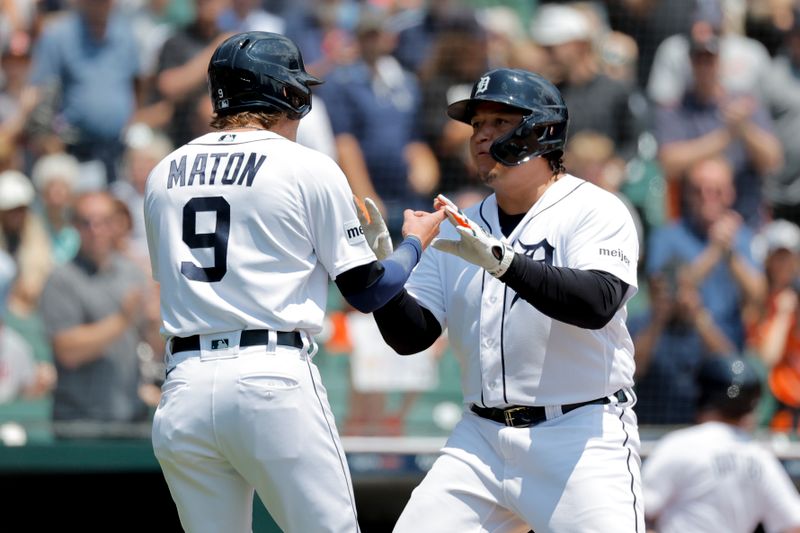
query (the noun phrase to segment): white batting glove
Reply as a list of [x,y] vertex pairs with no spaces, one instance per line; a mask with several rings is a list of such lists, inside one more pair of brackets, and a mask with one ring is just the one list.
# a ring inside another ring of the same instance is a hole
[[434,206],[445,210],[449,220],[455,227],[460,236],[460,240],[437,239],[433,241],[432,246],[438,250],[458,256],[483,268],[492,275],[499,278],[507,271],[513,259],[515,252],[511,246],[487,233],[477,224],[464,215],[451,201],[439,194],[435,202]]
[[353,198],[359,221],[362,226],[366,240],[379,261],[392,254],[393,250],[393,246],[390,234],[382,216],[374,201],[366,197],[363,203],[355,195]]

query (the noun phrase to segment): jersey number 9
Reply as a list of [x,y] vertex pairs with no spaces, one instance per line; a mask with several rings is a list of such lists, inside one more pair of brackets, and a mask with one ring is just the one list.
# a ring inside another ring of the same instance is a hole
[[[230,229],[230,204],[222,196],[193,198],[186,203],[183,210],[183,224],[182,239],[191,249],[202,248],[214,248],[214,265],[209,267],[202,267],[188,261],[181,262],[180,272],[190,280],[205,282],[216,282],[221,280],[227,272],[227,256],[228,240]],[[214,212],[216,221],[214,233],[197,233],[197,212]]]

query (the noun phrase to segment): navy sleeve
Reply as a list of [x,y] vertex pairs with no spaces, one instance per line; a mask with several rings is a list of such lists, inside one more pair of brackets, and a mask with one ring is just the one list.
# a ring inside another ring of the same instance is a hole
[[381,261],[376,261],[344,272],[338,276],[336,280],[337,286],[348,303],[358,310],[364,313],[371,313],[383,306],[403,289],[405,283],[421,257],[422,249],[420,241],[415,236],[410,236],[403,241],[390,256]]
[[386,305],[375,311],[373,315],[384,339],[398,354],[403,355],[415,354],[428,348],[438,339],[442,332],[441,326],[431,311],[421,305],[404,289],[386,304]]

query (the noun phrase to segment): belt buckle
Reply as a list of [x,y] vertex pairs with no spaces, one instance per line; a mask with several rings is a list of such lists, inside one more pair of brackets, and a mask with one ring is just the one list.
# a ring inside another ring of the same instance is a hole
[[[505,424],[510,427],[525,427],[523,426],[516,426],[514,422],[514,414],[518,412],[524,412],[526,407],[518,406],[507,409],[503,411],[504,414]],[[530,423],[527,424],[529,427]]]

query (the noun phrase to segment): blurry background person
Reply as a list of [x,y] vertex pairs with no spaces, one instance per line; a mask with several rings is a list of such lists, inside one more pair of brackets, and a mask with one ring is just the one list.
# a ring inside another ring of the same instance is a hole
[[720,66],[720,38],[710,31],[693,33],[690,37],[689,53],[693,75],[693,83],[677,104],[658,106],[655,111],[654,134],[659,145],[658,158],[670,188],[670,213],[673,218],[681,211],[680,192],[682,181],[688,169],[700,161],[714,157],[724,156],[733,166],[736,196],[734,208],[752,228],[757,229],[763,222],[765,215],[761,189],[764,177],[778,170],[782,164],[783,153],[780,142],[774,134],[771,120],[766,110],[752,92],[732,92],[726,89],[722,82]]
[[16,170],[8,170],[0,174],[0,249],[5,251],[14,258],[18,273],[8,301],[9,310],[21,317],[30,317],[37,309],[40,295],[47,277],[53,265],[53,259],[50,242],[42,220],[31,208],[35,198],[35,190],[28,177]]
[[128,22],[115,7],[114,0],[76,0],[74,7],[45,25],[34,49],[29,82],[23,99],[23,105],[16,115],[2,124],[3,130],[8,134],[15,137],[21,134],[30,115],[49,89],[56,87],[59,95],[57,112],[68,151],[95,172],[95,181],[104,185],[116,179],[117,167],[122,151],[121,134],[139,106],[140,94],[136,91],[141,78],[136,40]]
[[149,270],[149,261],[144,224],[143,204],[144,200],[144,190],[147,178],[150,172],[156,164],[173,150],[173,146],[169,139],[166,135],[143,124],[139,123],[131,126],[126,133],[124,154],[122,159],[121,178],[111,186],[110,191],[117,198],[124,202],[130,213],[132,226],[129,237],[130,241],[130,252],[144,262]]
[[755,412],[762,390],[761,377],[750,360],[736,357],[707,359],[700,368],[696,380],[700,392],[697,402],[697,425],[675,431],[660,439],[642,467],[646,519],[660,533],[718,533],[752,533],[760,523],[768,532],[785,533],[800,533],[800,496],[784,468],[770,451],[751,439],[750,434],[755,427]]
[[[719,66],[721,86],[729,93],[754,93],[767,77],[770,56],[763,44],[742,34],[735,19],[734,10],[730,9],[732,3],[724,0],[693,0],[694,6],[690,9],[691,19],[685,30],[668,37],[659,45],[652,63],[647,84],[647,95],[655,103],[661,105],[673,105],[679,103],[688,89],[695,83],[693,79],[695,74],[691,65],[692,41],[701,36],[712,36],[719,44]],[[663,4],[673,5],[672,1]]]
[[153,297],[146,293],[148,280],[141,268],[115,251],[114,198],[106,192],[89,192],[78,197],[74,206],[74,222],[80,233],[81,243],[79,251],[74,260],[53,270],[42,295],[41,312],[51,340],[59,379],[54,392],[53,411],[54,431],[57,436],[116,436],[113,431],[131,431],[125,424],[147,421],[149,412],[148,405],[140,396],[141,370],[137,351],[141,342],[150,342],[155,353],[162,353],[163,341],[158,333],[158,322],[152,323],[143,313],[144,299]]
[[488,47],[487,36],[471,13],[466,13],[442,22],[442,26],[431,45],[430,55],[420,68],[421,100],[418,111],[423,137],[431,148],[439,164],[440,178],[437,190],[452,198],[463,189],[480,189],[485,196],[490,191],[481,182],[469,157],[468,144],[473,129],[463,123],[451,119],[439,111],[454,101],[467,97],[475,80],[488,69]]
[[31,346],[15,330],[4,325],[3,319],[6,311],[5,305],[16,274],[16,268],[11,257],[4,252],[0,251],[0,405],[19,399],[29,399],[38,398],[50,392],[56,382],[56,374],[54,366],[47,362],[38,362],[35,357]]
[[79,185],[80,173],[80,167],[76,158],[65,153],[45,154],[37,160],[32,170],[32,180],[38,194],[36,206],[44,225],[50,240],[53,259],[56,264],[62,264],[73,259],[78,250],[80,239],[77,231],[71,223],[71,208],[74,195]]
[[679,220],[654,229],[648,240],[645,270],[651,293],[651,308],[642,314],[630,316],[629,324],[635,347],[638,403],[635,409],[642,423],[678,424],[691,422],[693,418],[694,383],[691,379],[702,360],[732,353],[741,353],[745,347],[744,309],[762,305],[766,294],[766,280],[752,252],[753,232],[731,208],[735,197],[730,165],[722,158],[701,161],[690,169],[683,191],[687,208]]
[[800,6],[792,14],[792,25],[784,38],[784,45],[773,60],[768,72],[759,82],[759,93],[774,122],[775,132],[782,146],[784,154],[784,164],[777,171],[766,176],[764,183],[764,196],[773,217],[789,220],[800,225],[800,136]]
[[800,228],[794,223],[784,220],[776,220],[767,225],[757,237],[755,244],[761,249],[768,285],[768,297],[765,305],[756,307],[752,314],[759,313],[751,319],[749,342],[752,350],[759,358],[768,371],[768,391],[772,396],[775,405],[770,407],[768,424],[773,431],[800,433],[800,306],[798,300],[800,289]]
[[407,208],[425,210],[430,209],[431,195],[438,185],[439,167],[431,149],[423,140],[418,120],[418,110],[420,103],[420,90],[416,76],[402,68],[400,64],[390,53],[394,47],[395,37],[386,27],[386,18],[379,13],[366,10],[361,14],[356,31],[360,56],[354,63],[333,69],[319,88],[320,93],[326,102],[335,136],[339,162],[355,195],[361,198],[371,197],[383,211],[389,229],[393,236],[399,236],[403,218],[403,210]]
[[570,111],[570,135],[588,130],[605,135],[613,141],[615,152],[624,160],[630,159],[635,153],[640,119],[633,113],[637,106],[632,105],[635,93],[633,85],[607,76],[604,72],[595,49],[594,36],[599,32],[605,32],[608,28],[593,26],[593,20],[581,9],[570,5],[544,4],[536,12],[530,29],[533,40],[547,51],[548,57],[542,73],[559,88]]

